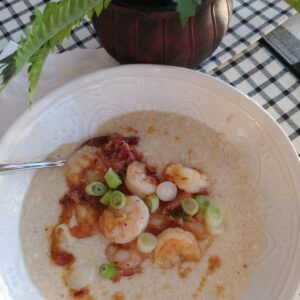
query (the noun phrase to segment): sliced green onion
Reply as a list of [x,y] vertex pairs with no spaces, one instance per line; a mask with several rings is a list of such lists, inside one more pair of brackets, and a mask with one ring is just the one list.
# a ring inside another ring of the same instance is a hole
[[105,179],[108,186],[113,189],[116,189],[122,182],[117,173],[111,168],[109,168],[109,169],[104,176]]
[[188,198],[184,198],[181,203],[181,206],[185,213],[191,216],[192,216],[198,213],[199,209],[198,203],[197,202],[194,198],[190,197],[186,197]]
[[213,205],[210,204],[206,210],[204,218],[206,223],[208,227],[213,228],[219,227],[222,223],[223,219],[223,216],[221,212],[218,208]]
[[110,279],[114,277],[117,273],[117,271],[115,267],[111,264],[106,263],[106,264],[101,265],[99,271],[100,276],[104,278]]
[[177,187],[174,183],[169,181],[167,181],[160,183],[156,188],[156,193],[160,200],[168,202],[174,200],[177,194]]
[[198,204],[200,210],[205,212],[210,204],[209,198],[206,197],[201,195],[198,195],[196,198],[196,200]]
[[105,195],[100,198],[100,203],[104,204],[105,205],[109,205],[111,201],[111,198],[112,192],[113,191],[109,190],[105,193]]
[[153,251],[156,246],[157,242],[157,237],[150,233],[142,233],[138,238],[137,242],[137,246],[140,252],[147,254]]
[[92,182],[86,186],[85,190],[88,195],[97,196],[101,196],[105,194],[107,190],[107,188],[103,183],[96,181],[94,182]]
[[113,191],[111,195],[110,204],[110,206],[116,209],[120,209],[124,207],[125,207],[126,203],[127,203],[127,199],[125,195],[122,192],[118,191]]
[[151,195],[150,195],[145,198],[145,202],[149,209],[150,214],[151,213],[154,213],[159,207],[159,199],[157,195],[153,194]]

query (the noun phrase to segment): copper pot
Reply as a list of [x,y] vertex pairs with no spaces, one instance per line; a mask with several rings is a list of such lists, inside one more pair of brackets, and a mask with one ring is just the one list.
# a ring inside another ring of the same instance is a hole
[[105,9],[99,17],[94,16],[92,21],[96,31],[102,44],[109,54],[121,63],[149,63],[173,65],[192,68],[198,67],[200,63],[213,53],[221,41],[228,27],[232,12],[232,0],[204,0],[202,4],[198,7],[196,14],[183,27],[180,22],[179,16],[173,5],[166,7],[159,7],[155,8],[147,6],[135,5],[126,4],[126,0],[119,0],[111,3],[107,9]]

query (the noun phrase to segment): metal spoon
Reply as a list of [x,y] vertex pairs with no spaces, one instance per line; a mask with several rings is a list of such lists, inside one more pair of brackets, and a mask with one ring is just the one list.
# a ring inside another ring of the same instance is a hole
[[[15,164],[0,164],[0,174],[15,171],[19,171],[37,169],[45,168],[60,167],[64,166],[67,161],[67,159],[63,159],[65,160],[53,161],[46,161],[34,162]],[[110,138],[110,136],[100,136],[93,138],[89,139],[79,146],[76,150],[76,151],[82,147],[86,145],[96,147],[100,147],[104,144],[108,142]],[[138,142],[138,138],[136,137],[125,137],[124,140],[131,144],[137,144]]]
[[[33,162],[14,164],[0,164],[0,174],[15,171],[19,171],[37,169],[47,168],[60,167],[64,166],[67,161],[67,159],[63,159],[65,160],[51,161],[47,161]],[[102,145],[108,141],[109,140],[109,136],[101,136],[89,139],[79,146],[75,151],[76,151],[85,145],[93,146],[98,147]]]
[[0,164],[0,174],[14,171],[28,170],[35,169],[47,168],[58,167],[63,167],[67,160],[60,160],[58,161],[48,161],[34,162],[15,164]]

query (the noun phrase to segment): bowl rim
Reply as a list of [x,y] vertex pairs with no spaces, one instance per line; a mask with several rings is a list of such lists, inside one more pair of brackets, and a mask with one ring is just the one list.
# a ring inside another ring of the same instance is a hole
[[[203,78],[206,80],[217,82],[221,90],[224,89],[230,89],[231,93],[237,95],[238,100],[241,107],[256,114],[256,121],[260,123],[259,119],[264,121],[264,128],[268,134],[275,132],[277,137],[272,137],[272,140],[278,145],[280,139],[281,145],[280,151],[283,153],[284,162],[292,175],[295,187],[300,177],[300,161],[295,148],[279,124],[273,119],[271,115],[258,104],[249,97],[221,80],[205,74],[183,68],[170,66],[152,65],[132,65],[118,66],[100,70],[84,75],[73,80],[56,89],[44,97],[37,103],[34,104],[31,110],[28,110],[21,114],[5,133],[0,141],[0,150],[5,145],[13,145],[16,139],[14,133],[20,130],[21,126],[29,122],[33,119],[41,116],[41,114],[54,104],[57,98],[65,96],[65,91],[71,89],[75,86],[82,86],[91,82],[99,81],[111,78],[118,73],[118,77],[127,76],[155,76],[181,80],[192,83],[196,83]],[[297,284],[295,280],[289,283],[289,287],[285,286],[282,290],[280,295],[281,299],[290,299],[296,295],[299,284],[300,278],[297,277]],[[300,274],[296,263],[292,263],[287,281],[292,279],[294,274]],[[296,189],[298,208],[300,201],[300,186]],[[300,262],[300,253],[293,253],[294,261]],[[300,237],[297,238],[295,249],[300,249]]]
[[246,94],[240,91],[229,84],[218,78],[198,71],[176,66],[170,66],[154,64],[129,64],[125,65],[119,65],[108,68],[97,70],[87,74],[83,75],[71,80],[42,97],[39,101],[33,104],[31,108],[23,112],[6,131],[0,140],[0,149],[7,140],[9,140],[12,132],[19,127],[19,124],[23,123],[31,113],[38,116],[40,111],[43,111],[45,107],[51,106],[57,96],[63,95],[66,89],[70,89],[70,87],[80,85],[83,81],[87,82],[92,81],[96,78],[99,79],[106,77],[110,73],[131,73],[138,72],[143,73],[146,75],[157,75],[164,76],[164,73],[173,72],[176,77],[189,77],[189,80],[198,81],[201,77],[218,82],[218,84],[224,87],[225,86],[231,90],[231,92],[236,94],[240,97],[247,98],[246,102],[252,106],[266,121],[270,125],[280,131],[282,138],[288,143],[286,144],[292,157],[296,158],[300,168],[300,159],[294,146],[283,129],[271,115],[256,102],[253,100]]

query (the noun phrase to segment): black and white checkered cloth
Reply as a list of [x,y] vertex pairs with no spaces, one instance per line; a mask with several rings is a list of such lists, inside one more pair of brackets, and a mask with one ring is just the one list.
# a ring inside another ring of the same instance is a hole
[[[207,72],[224,80],[247,94],[255,100],[275,118],[293,142],[299,154],[300,152],[300,83],[281,62],[261,43],[257,43],[260,38],[288,19],[292,15],[297,12],[292,9],[282,0],[234,0],[234,12],[229,30],[219,47],[212,56],[203,63],[199,70]],[[26,27],[30,25],[30,17],[34,11],[34,7],[42,8],[49,0],[0,0],[0,49],[3,50],[10,39],[18,42]],[[56,48],[58,53],[79,47],[92,49],[100,46],[93,28],[89,20],[84,20],[81,25],[74,30],[71,38]]]
[[215,76],[230,84],[248,95],[271,114],[273,118],[277,121],[292,141],[299,155],[300,155],[300,84],[298,79],[265,47],[258,43],[250,50],[244,53],[237,58],[230,61],[223,68],[219,68],[210,73]]
[[233,57],[237,54],[245,50],[250,46],[254,44],[262,37],[287,20],[292,15],[297,12],[293,9],[292,10],[288,4],[281,0],[234,0],[234,5],[233,16],[227,34],[218,48],[212,56],[201,66],[201,70],[207,72],[223,64]]

